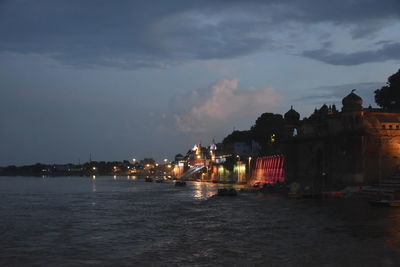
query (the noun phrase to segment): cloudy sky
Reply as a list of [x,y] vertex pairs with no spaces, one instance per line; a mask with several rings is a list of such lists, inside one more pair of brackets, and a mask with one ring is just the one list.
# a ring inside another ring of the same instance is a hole
[[364,98],[364,106],[374,105],[373,91],[383,85],[388,77],[400,68],[400,0],[340,0],[332,1],[310,0],[224,0],[114,1],[0,0],[0,166],[15,164],[85,162],[91,152],[93,160],[118,160],[148,157],[172,159],[175,154],[184,153],[195,143],[209,144],[213,139],[219,141],[234,129],[248,129],[262,112],[285,113],[291,105],[305,117],[318,105],[336,103],[340,109],[340,99],[356,87],[357,93]]

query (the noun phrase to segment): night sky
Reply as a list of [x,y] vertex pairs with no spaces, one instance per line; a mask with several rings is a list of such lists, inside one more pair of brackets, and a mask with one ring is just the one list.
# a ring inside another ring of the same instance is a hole
[[148,157],[173,159],[174,154],[184,153],[196,143],[209,145],[213,139],[219,141],[234,129],[247,130],[262,112],[284,113],[292,106],[304,117],[323,104],[335,104],[341,109],[340,99],[354,89],[364,100],[364,106],[375,105],[372,92],[381,87],[400,67],[400,0],[338,0],[332,1],[310,0],[230,1],[226,0],[110,1],[0,0],[0,166],[41,163],[74,163],[88,161],[90,152],[93,160],[118,160]]

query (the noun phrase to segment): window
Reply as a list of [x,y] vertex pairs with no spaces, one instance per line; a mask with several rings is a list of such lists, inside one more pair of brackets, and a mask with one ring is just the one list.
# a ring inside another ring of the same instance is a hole
[[382,129],[386,129],[386,126],[384,125],[382,125]]

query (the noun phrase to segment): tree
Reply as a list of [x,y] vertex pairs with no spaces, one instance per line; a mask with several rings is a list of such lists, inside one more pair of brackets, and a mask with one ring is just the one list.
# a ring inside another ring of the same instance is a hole
[[283,117],[279,114],[268,113],[264,113],[256,120],[255,124],[251,128],[252,135],[254,140],[258,142],[262,147],[264,149],[275,142],[280,140],[284,134],[285,130],[285,122]]
[[236,131],[238,130],[234,131],[223,139],[222,144],[225,146],[231,144],[235,144],[233,143],[240,142],[251,143],[251,132],[249,131]]
[[375,91],[375,100],[376,104],[385,109],[392,110],[396,110],[396,111],[400,110],[400,70],[399,68],[398,72],[390,76],[388,79],[387,85],[382,87],[382,88]]

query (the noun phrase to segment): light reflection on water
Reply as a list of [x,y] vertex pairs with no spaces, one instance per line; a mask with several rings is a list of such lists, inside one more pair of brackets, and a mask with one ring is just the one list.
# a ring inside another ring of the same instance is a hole
[[193,196],[193,198],[199,200],[203,200],[209,198],[214,195],[215,195],[216,186],[212,184],[208,183],[196,182],[192,182],[194,187]]
[[130,179],[98,176],[95,180],[90,177],[49,177],[44,179],[31,177],[0,177],[0,266],[84,266],[95,265],[108,266],[112,265],[139,266],[257,266],[400,266],[400,209],[371,208],[366,202],[345,200],[297,200],[263,194],[241,193],[236,197],[214,197],[218,185],[210,183],[188,182],[187,187],[176,187],[168,180],[163,183],[146,183],[142,178]]

